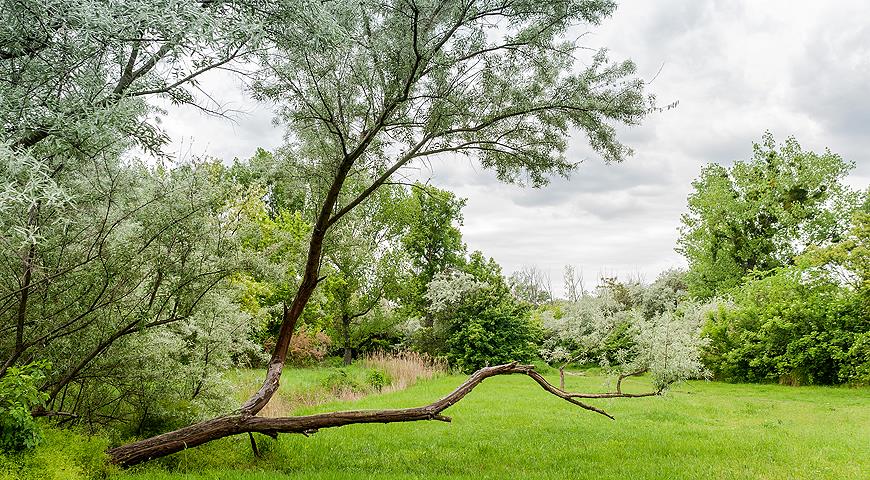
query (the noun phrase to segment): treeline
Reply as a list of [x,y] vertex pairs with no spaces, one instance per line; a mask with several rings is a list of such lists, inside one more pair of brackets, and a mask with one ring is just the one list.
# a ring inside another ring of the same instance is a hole
[[[688,259],[688,270],[664,272],[653,284],[605,278],[593,294],[586,293],[573,269],[565,269],[566,301],[550,302],[552,295],[545,277],[533,267],[525,270],[517,279],[516,293],[531,302],[542,303],[541,316],[547,333],[541,354],[554,361],[574,361],[606,365],[630,363],[638,341],[655,334],[642,333],[644,322],[662,315],[686,329],[695,329],[695,347],[700,353],[700,372],[714,379],[742,382],[774,382],[798,385],[870,384],[870,195],[848,188],[842,181],[854,165],[831,153],[818,154],[803,150],[794,138],[778,146],[769,133],[755,146],[752,158],[727,167],[714,163],[704,168],[689,198],[689,212],[683,217],[678,249]],[[667,349],[668,338],[656,342]]]
[[[707,167],[694,185],[679,245],[689,261],[690,269],[666,271],[652,284],[603,277],[591,292],[571,267],[565,267],[565,299],[556,299],[547,278],[534,267],[505,277],[499,265],[481,252],[467,252],[461,233],[463,200],[427,184],[386,185],[341,220],[324,244],[318,289],[306,307],[289,351],[291,362],[302,365],[337,355],[345,365],[362,353],[380,350],[412,350],[443,358],[462,372],[504,362],[542,359],[556,366],[598,364],[621,376],[649,372],[659,389],[685,378],[813,384],[870,383],[870,204],[866,192],[851,191],[841,181],[852,166],[835,155],[804,152],[793,139],[778,147],[768,135],[748,162]],[[263,367],[301,279],[316,200],[324,187],[311,167],[280,153],[264,152],[228,166],[213,160],[164,167],[126,160],[112,151],[58,172],[7,151],[2,166],[4,190],[0,224],[6,233],[3,263],[26,266],[24,277],[3,276],[0,386],[5,393],[5,445],[25,446],[35,442],[32,413],[61,413],[68,422],[111,427],[119,439],[156,433],[227,409],[231,391],[221,375],[231,366]],[[358,177],[348,186],[365,185],[369,179]]]

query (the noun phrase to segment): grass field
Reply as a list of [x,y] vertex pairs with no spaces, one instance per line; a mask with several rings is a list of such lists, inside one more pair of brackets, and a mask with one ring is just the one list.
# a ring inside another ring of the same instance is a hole
[[[118,480],[177,480],[222,479],[231,480],[378,478],[382,479],[437,478],[679,479],[683,478],[870,479],[870,389],[737,385],[698,381],[682,384],[662,398],[616,399],[595,402],[617,417],[616,422],[580,409],[544,392],[530,378],[517,376],[491,378],[448,411],[454,423],[428,422],[382,425],[360,425],[324,430],[308,438],[298,435],[283,435],[276,441],[259,436],[264,458],[254,459],[246,436],[224,439],[111,477]],[[348,409],[401,407],[425,404],[455,388],[465,377],[447,376],[423,382],[404,391],[367,397],[360,400],[296,409],[296,413]],[[592,391],[605,388],[603,376],[569,377],[570,389]],[[301,377],[318,379],[323,373],[309,372]],[[625,388],[643,389],[643,379]]]

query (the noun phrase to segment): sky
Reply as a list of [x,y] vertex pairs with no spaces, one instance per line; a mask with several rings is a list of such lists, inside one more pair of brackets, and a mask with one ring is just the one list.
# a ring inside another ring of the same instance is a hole
[[[727,164],[750,158],[752,146],[768,130],[780,141],[793,135],[806,150],[823,151],[826,147],[857,164],[846,182],[858,189],[870,185],[870,21],[870,5],[864,0],[834,2],[671,0],[625,0],[600,27],[578,30],[583,46],[608,49],[613,60],[632,59],[660,106],[679,101],[677,108],[650,115],[640,127],[620,128],[620,139],[636,152],[620,164],[606,164],[586,144],[583,132],[575,132],[570,139],[569,159],[583,162],[570,179],[555,178],[548,187],[534,189],[502,184],[492,174],[465,159],[445,159],[406,173],[467,198],[462,233],[469,250],[480,250],[499,261],[506,273],[534,265],[550,276],[555,294],[562,295],[562,268],[569,263],[583,272],[586,287],[594,287],[601,275],[652,280],[664,269],[685,266],[685,260],[674,250],[692,181],[707,163]],[[190,107],[170,107],[162,125],[173,140],[166,152],[185,157],[206,155],[228,160],[250,156],[258,146],[271,150],[282,143],[282,129],[272,124],[272,109],[248,98],[240,81],[218,71],[202,83],[224,107],[235,111],[231,120],[208,116]]]

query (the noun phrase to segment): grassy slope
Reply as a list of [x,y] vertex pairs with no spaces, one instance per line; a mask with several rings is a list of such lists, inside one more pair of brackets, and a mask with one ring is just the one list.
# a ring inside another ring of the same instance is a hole
[[[692,382],[682,385],[663,398],[609,400],[596,402],[618,417],[615,421],[583,411],[547,394],[526,377],[502,377],[488,380],[449,412],[454,423],[429,422],[383,425],[359,425],[321,431],[310,438],[285,434],[276,442],[259,436],[265,457],[254,460],[246,437],[228,438],[113,477],[119,480],[237,479],[241,480],[363,478],[572,478],[580,479],[709,478],[832,478],[865,478],[870,469],[870,389],[793,387]],[[453,389],[464,377],[452,376],[422,383],[405,391],[370,397],[351,403],[326,405],[305,409],[304,413],[341,408],[380,408],[423,405]],[[576,390],[601,390],[602,377],[570,377],[568,386]]]

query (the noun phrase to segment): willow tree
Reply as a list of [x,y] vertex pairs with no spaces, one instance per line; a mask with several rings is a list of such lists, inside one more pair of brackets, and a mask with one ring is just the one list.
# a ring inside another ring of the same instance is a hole
[[[72,344],[80,347],[83,331],[113,313],[118,300],[135,296],[138,284],[152,284],[155,295],[143,294],[144,304],[158,305],[167,281],[159,268],[141,269],[142,276],[130,275],[134,264],[145,264],[145,251],[156,242],[170,242],[182,221],[209,209],[206,188],[199,184],[185,202],[182,184],[142,186],[151,172],[123,159],[133,147],[157,153],[167,140],[154,118],[161,112],[146,100],[160,96],[173,103],[192,104],[210,111],[209,104],[197,101],[194,88],[200,75],[250,55],[262,37],[251,33],[255,21],[249,6],[233,2],[192,0],[107,2],[96,0],[53,0],[42,2],[24,0],[5,2],[0,10],[0,177],[5,182],[0,215],[4,232],[0,259],[12,273],[0,279],[0,330],[14,332],[14,341],[0,341],[0,377],[12,365],[28,362],[54,344],[73,338]],[[125,321],[101,338],[92,350],[75,359],[59,384],[71,373],[81,371],[93,359],[99,358],[116,340],[151,327],[166,327],[166,317]],[[104,247],[120,232],[131,237],[122,242],[129,259]],[[126,222],[154,227],[137,237],[125,229]],[[148,223],[132,217],[153,214]],[[184,275],[196,274],[188,265]],[[214,286],[209,280],[202,293]]]
[[[320,180],[313,192],[319,204],[314,215],[304,272],[294,299],[284,306],[282,323],[262,387],[234,413],[109,450],[112,461],[127,466],[240,432],[260,432],[275,436],[285,432],[308,433],[323,428],[358,423],[449,419],[440,414],[483,380],[496,374],[528,374],[548,391],[582,407],[605,413],[548,384],[532,367],[512,364],[483,368],[450,395],[427,406],[405,409],[334,413],[300,417],[268,418],[256,416],[278,389],[293,330],[310,297],[322,280],[323,247],[329,232],[403,168],[422,161],[470,157],[505,181],[540,186],[553,174],[567,176],[576,165],[565,156],[569,135],[576,131],[586,135],[591,146],[607,161],[620,161],[631,151],[616,139],[615,124],[637,124],[650,107],[641,81],[634,78],[635,68],[631,62],[611,63],[603,51],[588,55],[575,41],[575,28],[596,25],[615,10],[613,2],[598,0],[530,0],[372,1],[313,2],[304,6],[307,17],[269,24],[267,31],[274,44],[261,59],[265,69],[255,88],[260,96],[276,101],[288,129],[289,150],[305,164],[305,173]],[[373,179],[361,186],[347,180],[356,175]]]

